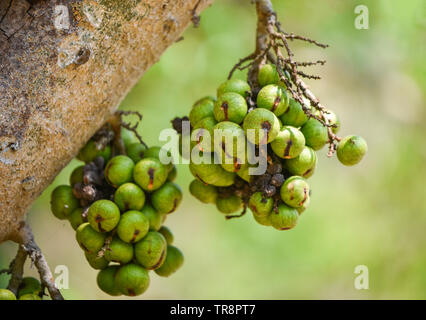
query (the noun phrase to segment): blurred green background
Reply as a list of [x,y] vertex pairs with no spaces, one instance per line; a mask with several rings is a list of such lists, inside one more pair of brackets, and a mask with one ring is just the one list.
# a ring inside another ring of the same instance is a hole
[[[272,1],[285,29],[331,44],[327,51],[298,42],[292,44],[298,60],[328,59],[325,66],[311,69],[323,77],[321,81],[310,81],[311,88],[326,106],[338,113],[342,122],[341,136],[356,133],[367,139],[370,152],[357,167],[343,167],[336,158],[328,159],[325,150],[320,153],[317,173],[309,180],[313,191],[310,208],[302,215],[298,226],[293,230],[281,232],[258,225],[249,214],[240,219],[228,221],[212,206],[204,205],[192,198],[187,190],[191,178],[187,166],[179,165],[178,182],[185,191],[182,206],[165,222],[175,233],[175,243],[185,254],[185,267],[169,278],[161,278],[152,273],[150,289],[139,299],[389,299],[426,299],[426,178],[425,109],[426,75],[425,58],[426,28],[425,2],[420,0],[402,1],[371,0],[355,1],[319,0]],[[144,139],[151,145],[157,144],[160,129],[169,128],[172,117],[187,114],[193,102],[204,95],[212,94],[238,60],[254,49],[255,11],[249,0],[217,0],[203,13],[199,29],[189,27],[184,34],[184,39],[168,49],[159,62],[148,71],[120,105],[122,109],[141,111],[145,117],[141,127]],[[49,209],[49,195],[54,186],[67,182],[70,171],[80,163],[74,160],[62,172],[33,206],[28,219],[53,271],[58,264],[69,267],[69,289],[62,292],[66,298],[89,299],[111,298],[96,288],[96,272],[89,267],[75,240],[74,232],[67,222],[55,220]],[[361,3],[369,8],[369,30],[356,30],[354,8]],[[369,269],[369,290],[357,290],[354,286],[356,265],[366,265]],[[7,242],[0,247],[0,268],[6,267],[15,254],[16,245]],[[0,287],[6,286],[7,276],[1,275]],[[27,267],[27,274],[36,275],[35,270]]]

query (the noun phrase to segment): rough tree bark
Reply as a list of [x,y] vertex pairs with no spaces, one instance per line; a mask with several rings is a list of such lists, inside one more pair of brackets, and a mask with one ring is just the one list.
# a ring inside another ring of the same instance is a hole
[[84,144],[116,109],[121,100],[146,70],[157,61],[164,50],[177,40],[194,15],[209,5],[214,0],[20,0],[0,0],[0,243],[7,240],[23,243],[22,221],[31,204],[50,183],[58,173],[77,153]]

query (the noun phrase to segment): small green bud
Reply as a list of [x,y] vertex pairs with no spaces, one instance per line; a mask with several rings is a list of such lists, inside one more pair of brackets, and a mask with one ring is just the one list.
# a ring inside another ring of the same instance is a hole
[[233,195],[232,195],[228,197],[221,197],[219,196],[216,201],[216,206],[219,211],[225,214],[230,214],[239,211],[243,206],[243,202],[241,198],[237,196]]
[[126,212],[122,215],[117,227],[117,233],[121,240],[128,243],[133,243],[137,242],[143,238],[147,234],[149,230],[149,219],[145,215],[138,211],[132,210]]
[[293,176],[288,178],[281,187],[280,191],[281,199],[289,206],[296,208],[302,207],[305,202],[309,199],[310,188],[308,184],[305,179],[299,176]]
[[200,201],[204,203],[215,203],[216,201],[217,195],[218,195],[216,187],[215,187],[211,185],[207,185],[200,181],[195,179],[190,183],[189,190],[192,195]]
[[230,79],[221,84],[217,90],[217,97],[219,97],[222,95],[226,93],[231,92],[237,93],[245,98],[250,94],[251,89],[248,83],[245,81],[238,79]]
[[33,294],[26,294],[22,295],[19,299],[20,300],[42,300],[39,295]]
[[286,205],[282,203],[278,207],[278,212],[273,211],[270,215],[270,220],[271,224],[275,229],[280,230],[287,230],[292,228],[297,225],[299,215],[297,210]]
[[147,191],[153,191],[161,187],[167,179],[168,173],[165,166],[161,164],[160,160],[153,158],[145,158],[138,162],[134,168],[133,177],[136,183],[143,189]]
[[249,200],[249,207],[255,216],[268,216],[272,210],[273,208],[274,202],[272,198],[268,198],[263,196],[261,192],[257,192],[252,194]]
[[192,174],[198,179],[205,184],[209,184],[214,186],[223,187],[229,186],[233,184],[235,180],[235,173],[231,173],[223,169],[220,164],[215,164],[212,159],[212,163],[199,163],[201,164],[190,163],[189,167]]
[[145,238],[135,244],[135,255],[136,261],[140,264],[145,268],[149,270],[153,270],[159,268],[163,263],[165,259],[167,250],[167,242],[163,235],[158,232],[152,231],[147,234]]
[[104,256],[107,261],[120,263],[121,264],[125,264],[129,262],[133,259],[134,253],[132,244],[126,243],[116,236],[114,236],[111,241],[108,248],[105,251]]
[[310,147],[315,150],[319,150],[325,146],[329,139],[328,136],[328,129],[321,123],[317,119],[311,118],[302,126],[301,131],[305,137],[306,145]]
[[163,217],[164,215],[159,213],[151,206],[147,204],[142,208],[141,212],[148,218],[149,224],[149,230],[152,231],[158,231],[160,228],[163,221]]
[[127,296],[136,296],[141,294],[145,292],[149,286],[150,280],[147,270],[136,264],[132,263],[120,267],[115,276],[115,286],[119,289],[121,293]]
[[275,154],[281,158],[285,159],[289,159],[297,157],[303,150],[305,146],[305,137],[297,128],[289,126],[283,126],[281,130],[275,140],[271,142],[271,147]]
[[245,98],[241,95],[237,93],[231,92],[227,92],[219,96],[214,106],[214,118],[219,122],[224,121],[228,121],[240,124],[243,120],[247,113],[248,107]]
[[120,186],[116,191],[114,195],[114,201],[121,211],[136,210],[140,210],[144,207],[146,197],[144,192],[140,187],[133,183],[125,183]]
[[134,143],[130,145],[129,146],[126,150],[127,156],[131,158],[134,163],[136,163],[141,160],[145,156],[146,148],[143,144],[139,143]]
[[259,91],[257,98],[257,104],[258,108],[264,108],[273,112],[277,117],[281,115],[288,109],[289,103],[289,98],[285,90],[281,86],[271,84],[264,87]]
[[85,222],[86,222],[82,215],[83,213],[83,208],[76,208],[71,214],[68,218],[73,229],[76,230],[77,230],[78,227]]
[[351,166],[356,164],[360,162],[368,150],[368,147],[366,142],[362,137],[353,135],[343,138],[339,143],[337,149],[337,156],[339,161],[343,164],[347,166]]
[[0,289],[0,300],[17,300],[16,297],[13,292],[7,289]]
[[111,147],[108,145],[103,148],[105,149],[99,149],[95,142],[93,140],[89,140],[86,145],[82,148],[77,156],[78,159],[86,163],[92,162],[95,158],[99,157],[103,157],[106,162],[110,159],[112,151],[111,152]]
[[182,200],[182,192],[180,187],[176,184],[172,182],[167,182],[152,194],[151,199],[152,204],[155,209],[161,214],[166,213],[168,214],[174,212],[177,208]]
[[192,108],[189,115],[189,120],[191,125],[194,126],[201,120],[207,117],[212,117],[214,116],[213,109],[215,100],[209,97],[206,97],[201,99],[196,102],[195,103]]
[[54,215],[59,219],[63,220],[67,218],[75,209],[79,207],[79,201],[74,197],[73,192],[71,187],[66,185],[60,185],[54,189],[51,195],[51,210]]
[[116,286],[115,279],[117,273],[120,267],[116,265],[112,265],[100,271],[97,276],[97,284],[100,289],[104,292],[112,296],[118,296],[122,294],[118,287]]
[[167,248],[167,252],[166,257],[164,262],[160,268],[155,269],[155,273],[160,276],[164,277],[168,277],[169,276],[175,272],[183,265],[184,261],[184,257],[182,253],[177,247],[168,244]]
[[133,170],[135,165],[132,159],[123,155],[119,155],[112,158],[107,164],[105,168],[105,177],[109,184],[116,188],[123,184],[127,182],[131,182],[132,180]]
[[83,223],[77,228],[76,233],[76,237],[77,241],[82,249],[87,252],[91,253],[95,253],[99,252],[104,245],[106,237],[106,233],[100,233],[95,230],[91,227],[89,223]]
[[308,118],[303,109],[300,103],[295,100],[291,98],[289,104],[289,108],[280,116],[280,120],[281,120],[283,125],[287,125],[292,126],[298,128],[304,125],[308,120]]
[[105,257],[98,256],[98,253],[90,253],[86,252],[84,253],[87,261],[92,268],[96,270],[101,270],[107,268],[109,264],[109,261],[105,259]]
[[285,166],[291,174],[301,176],[305,178],[312,176],[315,170],[317,162],[317,156],[314,150],[308,147],[305,147],[300,154],[296,157],[291,159],[285,160]]
[[70,177],[69,181],[71,186],[74,186],[76,183],[83,182],[84,166],[82,165],[83,166],[79,166],[74,169],[71,174]]
[[[245,132],[248,141],[257,145],[261,143],[269,143],[273,141],[279,133],[280,129],[280,124],[278,119],[275,114],[268,110],[263,108],[256,108],[247,114],[244,120],[243,124],[243,128]],[[250,134],[249,130],[255,130]],[[266,137],[264,132],[264,131],[266,131]]]
[[24,277],[21,282],[18,289],[17,297],[19,298],[27,294],[33,294],[38,295],[41,293],[42,287],[41,289],[41,284],[39,280],[33,277]]
[[174,239],[173,233],[171,231],[168,227],[164,226],[162,226],[159,230],[158,232],[162,234],[166,240],[167,244],[170,245],[173,243]]
[[114,229],[117,225],[120,219],[120,211],[116,204],[109,200],[102,199],[95,202],[91,205],[88,211],[88,221],[94,230],[101,232],[108,232]]

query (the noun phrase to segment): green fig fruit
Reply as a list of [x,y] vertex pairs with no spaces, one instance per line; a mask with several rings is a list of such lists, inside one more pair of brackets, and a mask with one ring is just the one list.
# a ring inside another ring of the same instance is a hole
[[50,205],[52,213],[59,219],[63,220],[68,218],[68,217],[75,209],[79,207],[79,201],[74,197],[73,192],[71,187],[66,185],[57,186],[52,192]]
[[182,200],[183,195],[180,187],[176,184],[172,182],[167,182],[152,194],[151,198],[151,202],[154,208],[161,214],[168,214],[174,212],[177,208]]
[[241,123],[246,115],[248,110],[247,103],[244,97],[237,93],[231,92],[227,92],[218,97],[218,98],[214,105],[214,118],[219,122],[224,121],[228,121],[233,122],[237,124]]
[[136,210],[140,210],[144,207],[146,197],[144,192],[140,187],[133,183],[125,183],[120,186],[116,191],[114,195],[114,201],[121,211]]
[[156,274],[163,277],[167,277],[174,273],[183,265],[184,261],[184,257],[182,253],[177,247],[170,245],[167,246],[167,251],[165,260],[161,267],[158,268],[154,270]]
[[114,229],[117,225],[120,219],[120,211],[116,204],[112,201],[104,199],[100,200],[93,202],[89,209],[87,219],[93,229],[99,232],[108,232]]
[[125,242],[130,243],[135,243],[142,239],[149,231],[149,219],[142,212],[131,210],[126,212],[122,215],[117,227],[117,233],[120,239]]
[[271,147],[274,153],[281,158],[285,159],[289,159],[297,157],[303,150],[305,146],[305,137],[297,128],[289,126],[283,126],[277,137],[271,143]]
[[297,225],[299,215],[297,210],[282,203],[278,207],[278,212],[273,211],[270,215],[270,220],[271,224],[275,229],[280,230],[287,230],[291,229]]
[[105,168],[105,177],[109,184],[116,188],[125,183],[132,181],[133,172],[135,165],[132,159],[123,155],[119,155],[112,158],[107,164]]
[[130,263],[120,267],[115,276],[115,286],[119,289],[121,293],[127,296],[136,296],[141,294],[145,292],[149,286],[150,281],[148,272],[142,267],[134,263]]
[[302,207],[305,202],[309,199],[310,188],[309,185],[305,179],[299,176],[293,176],[288,178],[281,187],[280,192],[281,198],[284,202],[286,204],[291,207],[297,208]]
[[158,268],[161,266],[165,259],[167,251],[167,241],[161,233],[153,231],[150,231],[142,240],[136,243],[134,248],[136,261],[145,268],[149,270],[153,270]]
[[362,137],[353,135],[343,138],[339,143],[337,149],[337,156],[339,161],[343,164],[347,166],[351,166],[356,164],[360,162],[368,150],[368,147],[366,142]]

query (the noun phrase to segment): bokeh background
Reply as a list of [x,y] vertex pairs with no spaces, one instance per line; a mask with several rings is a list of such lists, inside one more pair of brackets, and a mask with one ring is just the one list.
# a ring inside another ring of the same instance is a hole
[[[297,42],[292,43],[298,60],[328,59],[325,66],[312,69],[324,78],[319,81],[309,81],[312,89],[326,106],[338,113],[342,123],[341,135],[360,134],[369,142],[369,153],[360,165],[348,168],[341,165],[336,158],[328,159],[325,151],[320,153],[317,171],[310,181],[313,192],[310,209],[303,214],[297,227],[293,230],[282,232],[256,224],[251,215],[228,221],[212,206],[202,204],[190,196],[188,189],[191,178],[187,166],[180,164],[178,182],[185,191],[182,206],[165,222],[175,233],[175,243],[185,254],[185,266],[170,278],[161,278],[152,273],[150,289],[139,299],[393,299],[426,299],[426,183],[425,104],[426,74],[425,59],[426,27],[425,2],[421,0],[402,1],[368,0],[361,1],[310,0],[288,1],[272,1],[285,29],[330,44],[330,48],[325,50]],[[159,130],[170,127],[172,117],[186,115],[195,99],[214,93],[238,59],[250,53],[254,49],[255,11],[249,0],[218,0],[203,13],[199,29],[188,27],[183,39],[169,48],[158,63],[150,69],[122,102],[120,109],[141,111],[145,117],[139,129],[150,146],[158,143]],[[49,194],[54,187],[67,182],[70,171],[80,163],[74,159],[62,172],[34,205],[27,217],[53,271],[58,264],[69,267],[69,289],[62,292],[67,299],[110,299],[96,287],[96,272],[89,267],[68,223],[56,220],[49,211]],[[369,8],[369,30],[356,30],[354,8],[361,3]],[[354,285],[356,265],[366,265],[369,269],[369,290],[356,290]],[[16,245],[7,242],[0,247],[0,268],[6,267],[15,254]],[[0,278],[0,287],[5,287],[8,279],[4,274]],[[35,270],[27,266],[26,274],[35,275]]]

